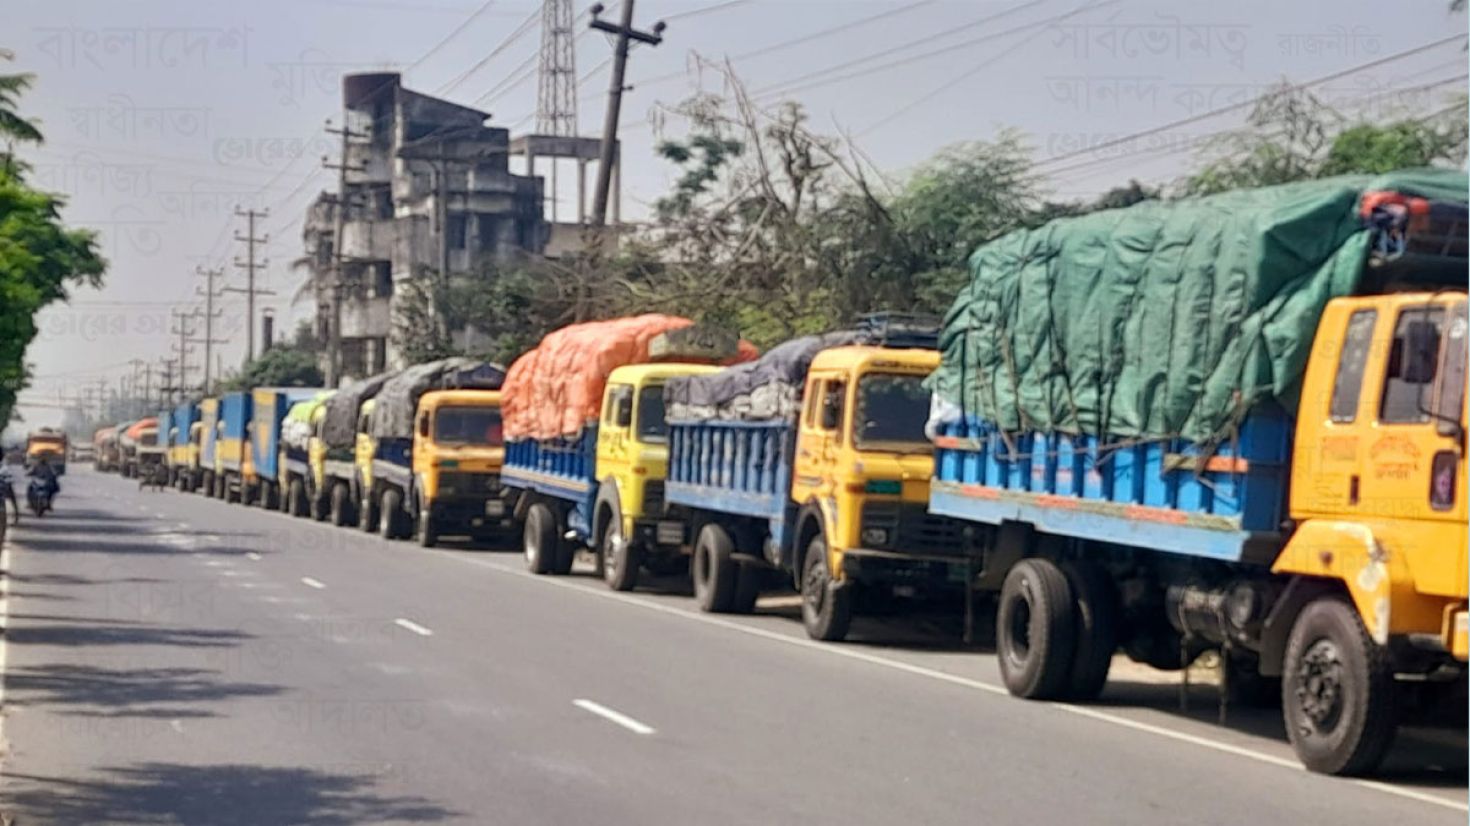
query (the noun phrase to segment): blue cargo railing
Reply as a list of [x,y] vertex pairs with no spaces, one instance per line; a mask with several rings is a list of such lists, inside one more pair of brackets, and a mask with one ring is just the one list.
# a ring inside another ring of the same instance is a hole
[[597,427],[589,424],[577,438],[532,439],[526,438],[506,442],[505,459],[501,474],[502,482],[509,487],[525,489],[572,503],[573,507],[567,517],[568,527],[585,537],[590,536],[592,509],[597,494],[596,461]]
[[1142,441],[1049,433],[1003,434],[990,423],[973,416],[945,426],[936,437],[935,476],[931,492],[932,513],[994,524],[1011,520],[1031,523],[1045,532],[1239,562],[1249,541],[1278,534],[1285,516],[1288,460],[1291,448],[1291,422],[1279,409],[1256,411],[1245,419],[1236,438],[1218,444],[1202,459],[1201,446],[1181,440]]
[[794,425],[785,421],[765,422],[727,421],[677,421],[669,423],[669,465],[664,497],[669,503],[771,519],[781,519],[790,505],[791,463],[796,434]]

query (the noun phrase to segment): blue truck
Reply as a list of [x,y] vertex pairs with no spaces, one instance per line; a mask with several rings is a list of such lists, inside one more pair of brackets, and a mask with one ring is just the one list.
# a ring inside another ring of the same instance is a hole
[[249,447],[253,399],[249,391],[236,391],[220,395],[215,440],[215,497],[232,502],[244,502],[247,494],[246,477],[251,471],[252,453]]
[[174,407],[166,418],[160,415],[160,434],[162,439],[166,439],[166,457],[170,475],[170,481],[179,491],[192,492],[200,482],[200,454],[197,441],[200,410],[198,402],[186,400]]
[[[257,504],[264,508],[277,509],[280,505],[280,463],[282,459],[281,428],[290,407],[297,402],[311,399],[321,392],[321,388],[255,388],[250,395],[250,422],[248,445],[250,463],[242,475],[244,491],[241,497],[242,502]],[[304,455],[300,457],[303,475],[305,471]]]

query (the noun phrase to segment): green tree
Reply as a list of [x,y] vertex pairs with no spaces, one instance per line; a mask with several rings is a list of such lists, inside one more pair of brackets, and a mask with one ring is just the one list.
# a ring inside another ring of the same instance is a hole
[[221,382],[221,390],[243,390],[259,387],[321,387],[325,380],[318,365],[315,349],[283,344],[275,346],[247,364],[240,372]]

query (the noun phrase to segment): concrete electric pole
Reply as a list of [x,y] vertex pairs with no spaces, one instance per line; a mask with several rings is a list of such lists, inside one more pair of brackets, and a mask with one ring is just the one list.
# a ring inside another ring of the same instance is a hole
[[597,181],[591,219],[592,227],[599,228],[605,226],[612,174],[617,160],[617,136],[622,96],[625,89],[625,74],[628,55],[633,41],[656,46],[661,42],[666,25],[661,21],[655,24],[649,33],[633,28],[634,0],[623,0],[620,23],[613,24],[598,18],[604,7],[601,3],[591,6],[592,17],[591,28],[615,35],[615,49],[608,105],[605,117]]
[[225,288],[226,292],[245,292],[247,299],[246,325],[247,329],[247,350],[245,364],[255,359],[255,299],[257,295],[275,295],[272,291],[256,288],[255,283],[257,270],[266,266],[266,261],[257,262],[255,252],[257,244],[264,244],[269,240],[269,236],[255,237],[255,227],[257,219],[267,217],[269,211],[249,209],[243,210],[236,207],[235,216],[247,218],[247,229],[245,235],[236,234],[234,239],[246,244],[246,260],[242,262],[237,260],[235,266],[245,270],[247,274],[247,286],[243,288]]

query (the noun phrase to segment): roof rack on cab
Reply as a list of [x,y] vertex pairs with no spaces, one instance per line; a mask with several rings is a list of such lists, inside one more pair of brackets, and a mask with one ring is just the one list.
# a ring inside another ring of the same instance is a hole
[[892,312],[878,312],[859,315],[855,323],[855,329],[870,339],[870,343],[878,346],[896,348],[937,349],[941,320],[936,316],[927,314]]

